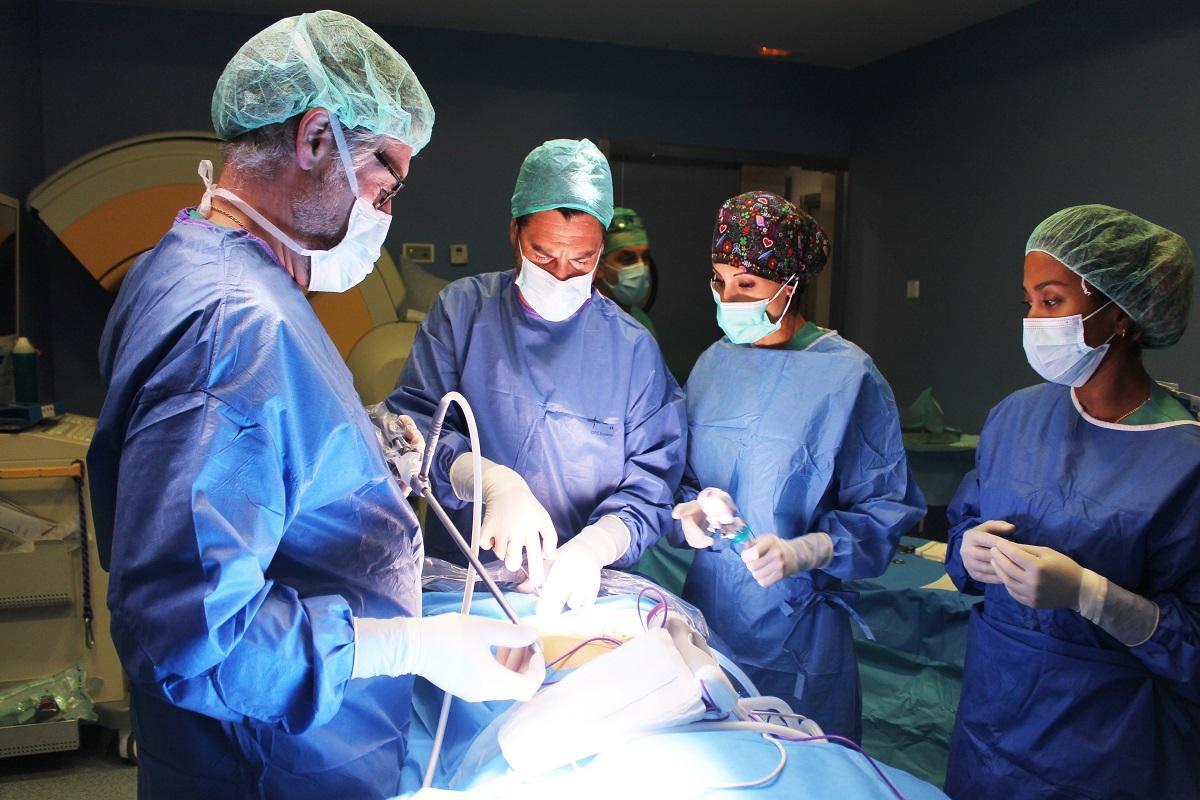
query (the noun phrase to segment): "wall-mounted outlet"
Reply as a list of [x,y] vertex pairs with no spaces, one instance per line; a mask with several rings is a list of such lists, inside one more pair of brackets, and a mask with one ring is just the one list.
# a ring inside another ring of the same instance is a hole
[[433,263],[435,259],[435,246],[431,243],[402,243],[402,257],[414,263]]
[[911,300],[919,299],[920,295],[920,281],[916,279],[906,281],[906,299]]
[[450,244],[450,261],[451,265],[465,265],[469,263],[468,248],[468,244]]

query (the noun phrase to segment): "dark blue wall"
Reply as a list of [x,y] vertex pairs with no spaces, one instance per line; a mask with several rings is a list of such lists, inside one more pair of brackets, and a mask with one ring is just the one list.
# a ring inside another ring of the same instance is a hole
[[[545,139],[568,136],[791,152],[844,159],[849,153],[851,80],[848,72],[789,64],[540,39],[381,26],[377,28],[413,65],[438,111],[433,141],[414,163],[410,182],[397,203],[388,248],[395,254],[403,241],[434,242],[439,258],[432,271],[446,278],[512,266],[507,231],[512,184],[525,153]],[[39,42],[39,58],[20,57],[13,66],[22,80],[40,73],[42,129],[34,149],[13,142],[0,149],[0,192],[5,191],[5,161],[21,167],[10,193],[30,189],[29,165],[38,164],[37,180],[97,147],[119,139],[162,130],[210,129],[209,106],[214,81],[240,44],[273,20],[246,16],[52,2],[39,4],[40,15],[25,26],[26,52]],[[108,306],[102,302],[92,311],[58,302],[50,317],[56,328],[70,327],[70,333],[51,337],[58,367],[55,392],[76,410],[95,413],[100,399],[93,354]],[[85,276],[60,265],[49,271],[56,288],[91,300]],[[448,266],[448,245],[458,241],[470,244],[471,264],[466,269]],[[14,134],[18,120],[5,120],[3,139]],[[707,218],[695,233],[701,241],[709,236]],[[711,306],[695,312],[711,316]]]
[[[850,196],[848,330],[877,360],[903,403],[931,384],[947,412],[947,422],[978,430],[989,408],[1009,392],[1039,380],[1026,364],[1021,346],[1021,264],[1027,235],[1040,220],[1064,206],[1095,202],[1126,208],[1181,233],[1200,249],[1200,146],[1200,2],[1045,1],[857,72]],[[1146,356],[1153,374],[1200,393],[1200,323],[1196,323],[1179,346]],[[922,299],[905,301],[905,279],[921,279]]]

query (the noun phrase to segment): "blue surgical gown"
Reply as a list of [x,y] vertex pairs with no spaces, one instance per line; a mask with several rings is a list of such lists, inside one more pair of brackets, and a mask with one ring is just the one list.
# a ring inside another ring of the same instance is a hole
[[714,546],[697,552],[683,594],[703,612],[711,628],[763,694],[781,697],[831,733],[861,738],[861,700],[850,625],[850,593],[841,590],[843,580],[881,575],[889,564],[898,541],[925,514],[924,500],[908,471],[895,402],[889,386],[865,353],[833,332],[800,351],[734,345],[724,338],[710,347],[699,359],[686,385],[689,430],[688,470],[680,500],[692,500],[698,487],[717,487],[729,492],[755,535],[774,533],[785,539],[819,531],[828,533],[834,544],[833,562],[823,569],[801,572],[764,589],[757,584],[741,559],[742,547],[718,538]]
[[182,798],[314,797],[385,797],[397,794],[410,710],[411,678],[350,681],[354,655],[352,616],[419,616],[422,543],[416,518],[386,467],[347,368],[297,285],[261,241],[243,232],[219,228],[184,212],[154,250],[141,257],[125,279],[103,335],[100,358],[108,391],[88,459],[96,527],[103,561],[111,572],[109,595],[113,638],[133,687],[133,716],[140,749],[139,780],[144,796]]
[[[682,473],[686,447],[683,397],[650,333],[596,291],[572,317],[560,322],[548,322],[523,305],[509,272],[462,278],[443,289],[417,334],[404,373],[387,403],[394,412],[412,415],[425,430],[442,395],[454,389],[466,397],[478,422],[482,456],[518,472],[551,516],[561,544],[604,515],[615,515],[628,527],[632,543],[615,566],[631,567],[671,523],[672,499]],[[435,493],[465,538],[470,538],[470,505],[456,498],[447,479],[451,462],[470,447],[458,415],[449,416],[431,472]],[[462,558],[440,527],[430,520],[427,546],[430,554],[462,563]]]
[[[1187,422],[1145,426],[1115,426],[1085,417],[1066,386],[1044,384],[1012,394],[992,411],[980,436],[976,470],[967,475],[951,504],[947,571],[960,590],[985,595],[972,614],[962,692],[948,766],[947,794],[965,798],[1200,798],[1200,425]],[[995,519],[1015,524],[1012,541],[1055,549],[1113,582],[1158,604],[1161,615],[1156,632],[1143,644],[1128,648],[1071,609],[1032,609],[1015,601],[1002,585],[975,583],[964,570],[959,549],[965,531],[983,521]]]

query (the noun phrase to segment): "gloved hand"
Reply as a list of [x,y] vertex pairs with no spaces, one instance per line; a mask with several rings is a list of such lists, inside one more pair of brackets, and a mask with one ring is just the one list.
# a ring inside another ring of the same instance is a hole
[[687,544],[696,549],[701,549],[712,546],[714,542],[713,537],[706,533],[707,517],[696,500],[675,505],[672,511],[672,517],[680,522]]
[[620,558],[628,549],[631,539],[630,531],[621,519],[612,515],[607,515],[582,529],[580,533],[562,546],[549,567],[544,588],[538,607],[538,614],[558,614],[565,604],[572,609],[591,605],[596,599],[599,589],[602,569]]
[[1079,599],[1084,569],[1070,557],[1048,547],[1019,544],[999,539],[991,547],[991,566],[1000,581],[1017,601],[1032,608],[1064,608],[1079,611]]
[[960,547],[960,554],[964,567],[971,578],[980,583],[991,584],[998,584],[1002,582],[992,566],[992,548],[998,541],[1005,541],[999,537],[1011,535],[1017,528],[1007,521],[990,520],[981,523],[965,532]]
[[[485,506],[480,537],[480,548],[491,550],[504,561],[506,568],[513,572],[521,570],[523,551],[528,563],[529,584],[534,587],[542,586],[544,578],[544,558],[554,558],[557,545],[557,535],[550,516],[517,472],[482,458],[483,501]],[[455,493],[462,501],[474,500],[472,454],[468,452],[459,456],[451,466],[450,481]]]
[[827,533],[818,532],[808,534],[792,539],[783,539],[774,534],[767,534],[751,541],[742,552],[742,559],[758,584],[765,588],[797,572],[823,568],[833,560],[833,542]]
[[713,546],[713,537],[703,532],[708,524],[708,518],[700,506],[700,500],[689,500],[688,503],[681,503],[671,510],[671,517],[678,519],[680,525],[683,529],[683,537],[693,547],[700,549]]
[[[545,680],[545,663],[541,653],[531,654],[527,648],[537,639],[536,628],[453,613],[422,618],[399,617],[386,619],[355,618],[355,660],[352,679],[380,676],[420,675],[451,694],[469,702],[531,698]],[[521,658],[506,648],[525,648]],[[492,653],[493,646],[500,649],[499,657]]]

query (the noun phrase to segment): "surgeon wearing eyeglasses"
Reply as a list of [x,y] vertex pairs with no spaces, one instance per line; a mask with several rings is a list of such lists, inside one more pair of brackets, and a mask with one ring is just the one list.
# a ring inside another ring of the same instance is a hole
[[[130,681],[132,727],[139,741],[138,794],[145,799],[386,798],[401,793],[414,674],[468,700],[529,698],[545,677],[541,656],[528,653],[535,629],[455,614],[421,617],[422,536],[417,519],[388,468],[344,362],[305,298],[305,291],[343,292],[371,272],[391,221],[391,202],[415,154],[430,140],[434,119],[433,106],[409,65],[387,42],[352,16],[323,11],[280,20],[248,40],[227,65],[212,96],[212,117],[226,163],[217,185],[207,162],[200,168],[207,188],[198,207],[181,210],[163,239],[131,267],[108,319],[101,346],[101,368],[108,390],[88,458],[98,542],[109,579],[112,637]],[[514,648],[522,655],[498,663],[492,648]]]

